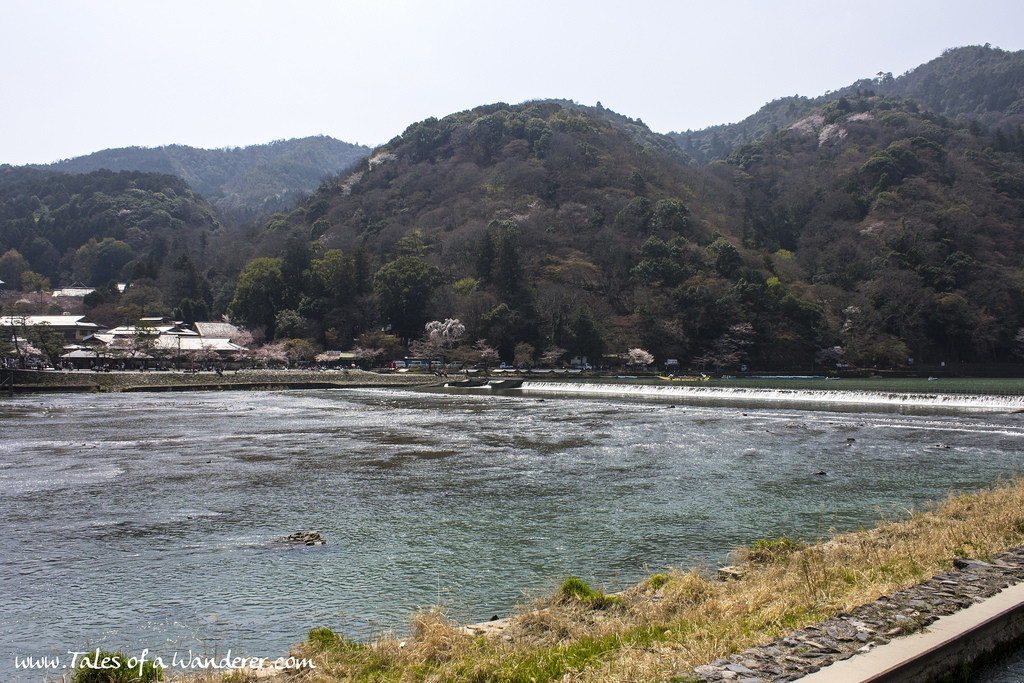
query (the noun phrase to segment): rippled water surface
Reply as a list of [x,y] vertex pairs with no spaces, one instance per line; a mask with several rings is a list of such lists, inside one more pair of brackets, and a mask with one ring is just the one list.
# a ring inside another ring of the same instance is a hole
[[972,679],[977,683],[1020,683],[1024,678],[1024,647],[1001,658],[976,672]]
[[[786,535],[810,538],[863,525],[958,489],[972,489],[1024,469],[1022,416],[996,412],[920,415],[867,412],[816,412],[785,407],[703,407],[610,396],[448,394],[385,389],[257,393],[31,396],[0,399],[0,679],[31,678],[13,671],[14,656],[60,654],[97,646],[129,650],[231,652],[277,657],[314,626],[327,625],[357,638],[404,625],[411,611],[441,602],[460,620],[482,620],[509,611],[525,594],[548,591],[570,572],[608,590],[629,586],[648,572],[670,566],[719,565],[730,549],[761,537]],[[321,531],[327,546],[287,550],[270,541],[298,530]]]

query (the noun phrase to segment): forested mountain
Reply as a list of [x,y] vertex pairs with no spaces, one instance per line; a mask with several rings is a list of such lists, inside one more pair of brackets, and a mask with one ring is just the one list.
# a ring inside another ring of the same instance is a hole
[[693,163],[693,159],[681,149],[670,136],[653,132],[639,119],[633,119],[607,109],[599,102],[593,107],[578,104],[570,100],[549,100],[569,110],[582,112],[588,115],[602,120],[621,130],[631,139],[645,149],[658,152],[680,162],[689,164]]
[[[426,320],[456,317],[512,361],[517,344],[528,344],[535,354],[554,346],[572,355],[642,346],[661,358],[680,358],[704,367],[734,367],[743,360],[762,367],[810,367],[817,364],[900,365],[912,358],[925,362],[1010,359],[1017,349],[1024,304],[1021,219],[1024,215],[1024,133],[1018,128],[993,133],[959,125],[898,97],[865,94],[832,100],[783,131],[736,150],[725,162],[697,170],[659,152],[592,111],[555,102],[492,105],[413,125],[347,175],[326,184],[295,212],[275,216],[255,239],[262,271],[245,273],[281,283],[288,296],[254,305],[236,292],[233,313],[272,331],[280,321],[323,341],[351,338],[346,321],[390,323],[404,338],[417,336]],[[346,273],[340,295],[298,274],[316,274],[325,253]]]
[[[547,362],[644,348],[660,363],[672,357],[695,369],[781,368],[822,371],[840,364],[869,367],[1018,361],[1024,354],[1024,136],[1011,87],[1016,55],[972,47],[949,52],[922,72],[921,83],[947,83],[943,114],[905,96],[877,92],[901,80],[882,78],[818,100],[796,100],[761,111],[775,121],[760,140],[738,145],[720,161],[700,167],[640,121],[603,109],[559,100],[490,105],[414,124],[289,209],[236,231],[217,229],[208,206],[180,181],[163,176],[99,173],[79,177],[7,167],[0,175],[3,247],[0,271],[12,264],[61,278],[101,262],[105,247],[119,254],[119,273],[134,283],[124,296],[108,291],[87,302],[97,316],[128,315],[123,299],[135,290],[129,302],[149,314],[228,315],[268,338],[303,348],[357,349],[369,355],[420,338],[423,348],[482,359],[494,350],[506,362]],[[1000,96],[952,95],[958,79],[991,82]],[[62,241],[70,226],[91,226],[93,242]],[[972,54],[988,67],[970,66]]]
[[[371,321],[380,317],[404,337],[417,337],[430,317],[460,317],[468,326],[471,337],[490,339],[509,360],[517,343],[529,343],[537,352],[551,345],[596,357],[604,347],[603,336],[593,332],[599,318],[614,337],[630,327],[630,259],[655,226],[668,237],[703,236],[704,226],[688,225],[689,167],[634,141],[633,136],[599,116],[554,102],[538,102],[515,106],[497,104],[414,124],[347,175],[326,184],[297,211],[274,217],[256,239],[258,253],[283,257],[284,291],[292,293],[253,316],[246,302],[236,298],[235,313],[270,329],[281,310],[297,312],[309,329],[314,322],[324,334],[346,333],[335,321]],[[309,238],[322,253],[345,254],[359,296],[326,294],[303,298],[303,283],[293,275],[308,270],[312,254],[304,251]]]
[[48,289],[77,281],[104,289],[91,299],[96,306],[116,297],[105,286],[113,281],[134,283],[121,302],[124,309],[118,316],[112,311],[99,311],[101,320],[114,323],[148,309],[164,314],[188,298],[208,310],[214,297],[206,275],[218,280],[218,272],[207,267],[222,260],[213,253],[230,249],[221,245],[226,236],[209,202],[193,192],[179,176],[131,171],[114,172],[106,170],[82,174],[68,174],[22,167],[0,166],[0,278],[9,288]]
[[771,253],[781,281],[789,279],[803,292],[802,299],[820,306],[834,350],[853,363],[893,363],[905,356],[928,362],[1009,359],[1021,341],[1015,337],[1022,320],[1022,259],[1024,244],[1024,133],[1019,125],[1007,132],[984,132],[950,123],[942,117],[920,112],[916,102],[878,95],[844,98],[831,102],[785,131],[736,150],[726,161],[743,199],[741,238],[745,245]]
[[896,78],[890,73],[879,73],[875,78],[865,79],[815,98],[796,96],[780,98],[765,105],[757,112],[739,123],[720,125],[701,130],[668,134],[681,149],[701,164],[724,158],[738,146],[758,141],[768,134],[787,128],[813,110],[844,97],[855,97],[865,94],[895,95],[915,102],[931,112],[959,122],[975,121],[988,127],[1000,123],[1014,125],[1024,121],[1024,51],[1010,52],[985,45],[948,49],[943,55]]
[[135,147],[110,149],[36,168],[77,173],[86,173],[102,169],[144,171],[175,175],[185,180],[193,190],[203,195],[217,207],[242,220],[264,217],[275,211],[289,208],[303,194],[314,190],[324,177],[338,173],[369,153],[371,148],[347,143],[325,136],[317,136],[238,148],[202,149],[181,145],[147,148]]
[[876,80],[858,82],[838,92],[839,97],[849,95],[857,90],[872,89],[879,94],[890,94],[913,100],[932,112],[960,122],[978,121],[981,125],[992,126],[1011,116],[1016,123],[1024,120],[1024,51],[1010,52],[988,46],[971,46],[948,50],[941,56],[894,79],[891,74],[880,74]]

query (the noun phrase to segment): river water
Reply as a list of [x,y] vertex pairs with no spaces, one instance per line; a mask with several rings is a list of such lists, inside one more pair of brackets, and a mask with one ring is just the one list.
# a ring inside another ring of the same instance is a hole
[[[570,573],[608,591],[624,588],[662,567],[720,566],[736,546],[779,535],[810,539],[861,526],[959,490],[971,490],[1024,470],[1024,427],[1018,398],[921,406],[921,400],[889,394],[848,406],[806,393],[790,398],[718,396],[707,400],[657,391],[527,383],[522,392],[434,392],[376,389],[287,392],[26,396],[0,399],[0,680],[40,680],[43,673],[15,668],[26,657],[57,657],[64,667],[71,652],[99,647],[135,652],[279,655],[321,624],[358,639],[405,626],[412,611],[440,603],[460,621],[483,621],[555,586]],[[272,540],[302,529],[323,533],[328,545],[287,550]]]

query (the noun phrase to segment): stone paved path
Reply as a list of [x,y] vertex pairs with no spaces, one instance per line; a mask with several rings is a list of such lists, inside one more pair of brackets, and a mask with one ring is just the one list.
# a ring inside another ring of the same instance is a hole
[[703,681],[737,681],[741,683],[756,683],[796,680],[836,661],[845,659],[887,643],[893,638],[918,631],[939,618],[984,600],[1009,586],[1024,581],[1024,546],[1007,551],[989,562],[970,559],[954,560],[955,568],[921,583],[839,615],[825,622],[801,629],[769,643],[695,668],[693,675]]

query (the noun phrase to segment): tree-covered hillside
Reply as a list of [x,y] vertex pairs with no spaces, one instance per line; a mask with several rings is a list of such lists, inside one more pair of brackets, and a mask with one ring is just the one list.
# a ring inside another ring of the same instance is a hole
[[338,173],[369,153],[368,147],[346,143],[326,136],[316,136],[245,147],[208,150],[181,145],[172,145],[156,148],[137,147],[110,149],[36,168],[77,173],[86,173],[102,169],[143,171],[176,175],[183,179],[195,191],[203,195],[220,209],[242,220],[264,217],[271,212],[289,208],[303,194],[314,190],[324,177]]
[[964,127],[919,110],[917,103],[893,97],[872,96],[835,100],[783,132],[737,150],[726,160],[734,182],[743,194],[741,237],[745,245],[771,255],[779,281],[801,292],[802,299],[819,307],[824,318],[821,355],[861,364],[897,364],[906,357],[932,363],[1007,360],[1022,349],[1017,334],[1022,324],[1024,233],[1024,133],[1018,125],[1013,131],[983,131],[976,125]]
[[[536,102],[515,106],[497,104],[414,124],[350,173],[326,184],[297,211],[272,218],[258,238],[260,252],[272,257],[284,252],[282,267],[297,273],[311,256],[297,257],[296,241],[314,240],[313,247],[324,253],[338,252],[356,259],[356,290],[313,302],[299,296],[280,300],[276,312],[295,311],[306,325],[332,336],[331,317],[347,317],[335,310],[362,300],[361,319],[387,323],[403,337],[416,337],[430,318],[458,317],[467,325],[470,338],[487,338],[510,361],[517,344],[528,344],[536,354],[549,347],[595,357],[608,347],[607,341],[639,343],[633,315],[631,263],[634,253],[653,235],[681,245],[688,240],[707,241],[712,229],[690,218],[691,169],[635,141],[631,135],[601,117],[554,102]],[[249,320],[269,327],[272,318],[265,310]],[[235,312],[245,317],[245,308],[237,298]]]
[[[829,102],[787,129],[735,151],[726,162],[695,170],[664,155],[594,112],[556,102],[494,105],[412,125],[351,173],[326,184],[298,210],[273,217],[253,239],[263,260],[243,273],[248,287],[257,274],[290,294],[276,299],[260,296],[258,310],[236,294],[232,313],[279,335],[281,323],[323,343],[345,343],[359,327],[388,324],[403,337],[417,337],[429,319],[459,318],[472,338],[486,339],[508,361],[554,349],[591,356],[641,345],[661,360],[679,357],[695,367],[833,367],[837,363],[887,367],[904,363],[1008,360],[1019,349],[1016,334],[1022,323],[1021,235],[1024,136],[1018,130],[988,132],[950,122],[900,98],[861,94]],[[328,253],[345,273],[335,291],[316,273]],[[273,289],[269,284],[245,290],[248,296]]]
[[[216,269],[211,273],[205,269],[223,260],[217,257],[226,235],[208,201],[193,192],[179,177],[154,173],[98,171],[85,174],[71,174],[0,165],[0,277],[8,288],[31,290],[70,285],[74,281],[105,289],[110,281],[133,282],[123,315],[100,311],[101,321],[116,323],[139,312],[168,313],[188,297],[208,307],[213,304],[212,289],[205,276],[218,277]],[[101,294],[92,298],[97,305],[111,298]]]
[[858,89],[873,89],[877,94],[894,95],[913,100],[929,111],[962,122],[976,120],[983,125],[992,126],[1010,118],[1014,123],[1024,121],[1024,51],[1010,52],[985,45],[964,47],[947,50],[943,55],[896,78],[892,78],[891,74],[880,74],[876,79],[856,83],[838,92],[839,96],[849,95]]
[[984,126],[1013,126],[1024,121],[1024,51],[1010,52],[985,45],[948,49],[943,55],[896,78],[890,73],[883,73],[815,98],[795,96],[781,98],[764,105],[759,111],[740,122],[715,126],[702,130],[669,133],[683,151],[702,164],[724,158],[738,146],[758,141],[765,136],[787,128],[815,109],[844,97],[855,97],[867,94],[894,95],[914,101],[931,112],[961,122],[977,121]]

